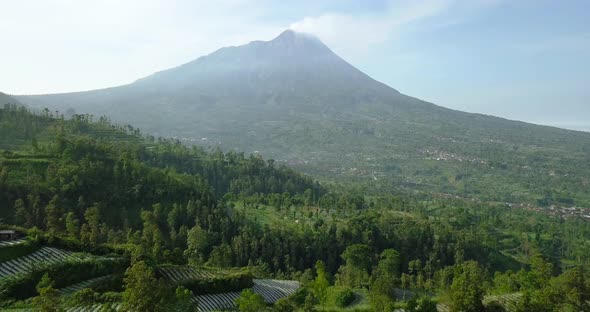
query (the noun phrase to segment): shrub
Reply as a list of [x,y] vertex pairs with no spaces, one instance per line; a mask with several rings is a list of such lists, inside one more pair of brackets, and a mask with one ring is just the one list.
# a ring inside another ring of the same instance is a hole
[[114,272],[123,271],[127,266],[127,261],[123,259],[90,259],[81,261],[70,261],[39,268],[31,272],[0,280],[0,292],[2,295],[2,299],[10,298],[19,299],[25,299],[37,295],[37,291],[35,290],[35,286],[45,274],[52,280],[56,288],[61,288],[86,280],[96,277],[111,274]]
[[298,305],[303,305],[305,301],[306,298],[310,292],[307,287],[300,287],[292,296],[292,300]]
[[40,245],[37,240],[30,239],[25,242],[20,244],[0,247],[0,262],[4,262],[24,256],[32,253],[39,249]]
[[295,311],[296,307],[295,306],[289,299],[285,298],[282,298],[275,302],[275,303],[273,307],[273,311],[282,312],[291,312]]
[[247,290],[242,291],[240,297],[237,298],[235,302],[240,312],[258,312],[264,309],[266,305],[262,296],[256,293],[250,289],[245,289]]
[[92,289],[90,288],[85,288],[73,294],[70,300],[72,306],[77,306],[90,305],[96,302],[99,295],[99,294]]
[[335,298],[335,302],[336,306],[343,308],[348,306],[354,301],[356,297],[354,293],[351,289],[347,288],[343,288],[337,292]]
[[127,256],[131,255],[132,247],[123,245],[121,246],[111,246],[107,244],[101,244],[96,246],[92,246],[88,244],[85,244],[78,240],[77,239],[61,237],[53,235],[47,234],[41,236],[41,242],[45,245],[52,247],[73,251],[86,252],[91,253],[97,255],[103,255],[107,256],[114,255],[119,256],[123,255]]
[[488,312],[505,312],[506,310],[502,304],[497,301],[490,301],[485,307],[485,311]]
[[239,291],[253,286],[253,276],[248,272],[240,272],[227,275],[210,278],[190,280],[178,286],[183,286],[197,294],[213,294],[229,292]]

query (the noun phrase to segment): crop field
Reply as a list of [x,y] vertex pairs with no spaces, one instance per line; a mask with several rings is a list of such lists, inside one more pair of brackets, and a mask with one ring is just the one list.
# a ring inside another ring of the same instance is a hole
[[225,275],[228,271],[221,270],[217,271],[201,269],[191,268],[193,267],[173,266],[168,267],[162,267],[158,268],[158,272],[163,276],[167,278],[175,284],[180,284],[187,281],[191,280],[200,279],[208,279],[220,276],[221,275]]
[[118,311],[122,308],[120,303],[113,303],[111,304],[97,304],[90,306],[80,306],[68,308],[64,311],[69,312],[90,312],[111,311]]
[[64,288],[60,289],[60,292],[64,295],[71,295],[77,292],[86,288],[90,288],[108,279],[112,275],[108,275],[104,276],[98,277],[77,283]]
[[[274,280],[266,279],[255,279],[252,290],[262,296],[265,302],[271,304],[282,298],[284,298],[294,294],[299,287],[299,283],[295,281]],[[229,309],[235,306],[234,301],[240,296],[240,292],[229,292],[220,294],[202,295],[194,296],[193,300],[197,302],[199,310],[203,312],[210,311],[214,311],[224,309]]]
[[24,243],[27,241],[26,238],[21,238],[21,239],[6,241],[0,241],[0,248],[10,246],[19,245]]
[[[486,296],[484,299],[484,303],[488,303],[493,301],[497,301],[499,303],[509,312],[515,310],[516,305],[518,301],[522,295],[521,293],[509,293],[511,294],[498,295]],[[451,308],[444,304],[438,304],[436,309],[440,312],[451,312]]]
[[42,247],[42,248],[28,255],[4,262],[0,264],[0,278],[8,278],[20,274],[30,272],[35,269],[41,268],[69,261],[83,261],[87,256],[72,252],[50,247]]

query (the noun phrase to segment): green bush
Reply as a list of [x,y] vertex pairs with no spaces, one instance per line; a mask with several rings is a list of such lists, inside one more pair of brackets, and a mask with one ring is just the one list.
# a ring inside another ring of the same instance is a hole
[[291,297],[292,301],[296,303],[299,306],[303,305],[305,302],[306,297],[307,297],[310,292],[308,288],[306,287],[300,287]]
[[110,276],[106,279],[101,281],[95,285],[91,288],[100,293],[120,292],[123,291],[123,276],[124,276],[123,272],[119,272],[121,273],[114,274]]
[[72,306],[79,306],[90,305],[96,302],[98,298],[99,294],[92,289],[90,288],[85,288],[73,294],[71,298],[70,297],[70,302]]
[[336,293],[335,298],[335,305],[338,307],[343,308],[348,306],[353,303],[356,297],[354,293],[351,289],[347,288],[343,288]]
[[0,247],[0,262],[3,262],[18,258],[32,253],[40,248],[40,244],[35,240],[27,240],[26,242],[16,245],[6,246]]
[[101,244],[97,246],[93,246],[85,244],[80,241],[76,239],[70,238],[66,238],[47,234],[42,236],[41,237],[41,242],[45,245],[57,248],[69,250],[73,251],[86,252],[98,255],[115,255],[119,256],[123,255],[127,256],[131,254],[131,248],[128,246],[112,246],[105,244]]
[[1,299],[17,299],[21,300],[38,295],[35,287],[44,274],[48,274],[49,278],[54,282],[54,287],[59,289],[70,285],[96,277],[124,271],[129,263],[124,259],[121,258],[117,259],[92,259],[80,261],[73,261],[65,262],[45,267],[41,267],[27,274],[21,274],[13,277],[0,280],[0,289]]
[[249,288],[253,286],[253,276],[248,272],[238,272],[216,277],[203,279],[196,279],[185,282],[177,286],[183,286],[191,291],[195,294],[215,294],[220,293],[240,291],[246,288]]

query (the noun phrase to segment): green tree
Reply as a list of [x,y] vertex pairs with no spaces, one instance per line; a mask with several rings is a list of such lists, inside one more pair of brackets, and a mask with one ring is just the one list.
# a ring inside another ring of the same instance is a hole
[[426,296],[425,296],[417,300],[416,308],[412,311],[417,312],[437,312],[437,305],[435,301],[430,298]]
[[285,298],[280,298],[282,299],[277,300],[273,306],[273,311],[278,312],[294,312],[296,308],[295,306],[289,299]]
[[395,288],[399,286],[400,283],[399,276],[400,256],[398,252],[392,249],[387,249],[382,252],[379,262],[372,275],[369,294],[372,307],[377,311],[391,311],[394,307],[396,297],[395,296]]
[[46,229],[51,233],[55,234],[61,232],[62,228],[60,217],[61,215],[59,207],[60,201],[59,196],[55,195],[49,202],[45,209]]
[[318,260],[315,265],[316,273],[316,277],[312,284],[312,289],[316,297],[321,304],[325,303],[327,298],[327,293],[329,285],[329,281],[327,272],[326,272],[324,263],[320,260]]
[[17,225],[21,225],[27,227],[28,227],[32,226],[33,222],[32,217],[29,211],[27,211],[25,204],[23,200],[19,198],[15,202],[14,206],[15,216],[15,222]]
[[225,267],[230,267],[232,264],[232,257],[233,259],[232,251],[230,246],[226,244],[223,244],[213,247],[209,257],[209,261],[207,263],[208,266]]
[[493,301],[486,304],[485,309],[486,312],[505,312],[506,310],[504,307],[500,302],[496,301]]
[[544,260],[540,254],[535,254],[531,260],[531,268],[529,272],[529,285],[526,286],[531,289],[542,289],[548,285],[552,275],[553,269],[552,264]]
[[157,281],[152,270],[143,260],[135,263],[125,271],[124,285],[125,289],[123,293],[123,304],[122,308],[124,311],[143,312],[150,312],[169,311],[169,307],[172,303],[166,292],[167,286]]
[[313,293],[308,293],[304,300],[303,311],[306,312],[316,312],[317,310],[315,307],[315,306],[317,302],[317,298],[314,297]]
[[342,308],[343,308],[347,307],[353,303],[356,298],[355,294],[351,289],[346,287],[339,290],[336,294],[334,300],[337,307]]
[[174,306],[176,311],[189,312],[194,312],[198,311],[196,304],[192,302],[192,292],[184,287],[180,286],[175,289],[175,302]]
[[66,231],[68,235],[69,236],[75,238],[79,237],[79,230],[80,232],[79,225],[79,220],[78,220],[73,212],[69,212],[66,216]]
[[532,301],[531,294],[529,290],[524,290],[521,297],[516,304],[514,310],[516,312],[535,312],[538,310],[535,306]]
[[209,237],[207,232],[198,225],[196,225],[188,232],[187,243],[187,248],[184,253],[185,257],[189,260],[190,265],[200,265],[204,263],[205,255],[205,251],[209,244]]
[[97,300],[97,298],[99,294],[94,291],[93,289],[89,288],[85,288],[73,294],[69,300],[71,303],[71,305],[78,306],[85,306],[94,304]]
[[82,227],[80,235],[83,242],[92,246],[96,246],[100,241],[100,211],[99,204],[95,204],[94,206],[87,209],[84,215],[84,218],[86,222]]
[[458,268],[452,283],[450,292],[451,304],[451,310],[458,312],[479,312],[484,311],[483,299],[484,295],[483,284],[485,274],[476,261],[467,261],[460,264]]
[[242,291],[240,295],[235,301],[236,305],[241,312],[258,312],[263,310],[267,307],[262,296],[256,293],[252,289],[247,289]]
[[343,266],[341,266],[337,275],[337,284],[352,287],[361,287],[365,286],[369,278],[369,273],[372,262],[372,251],[369,246],[362,244],[355,244],[347,247],[340,257],[346,262]]
[[60,292],[53,288],[53,282],[46,273],[37,285],[36,289],[39,294],[37,297],[33,298],[33,306],[35,307],[35,311],[46,312],[53,312],[64,311],[61,307],[61,299]]
[[572,310],[586,312],[590,311],[590,291],[586,275],[586,269],[582,266],[578,266],[565,272],[560,277],[563,293],[565,297],[567,305],[569,305]]

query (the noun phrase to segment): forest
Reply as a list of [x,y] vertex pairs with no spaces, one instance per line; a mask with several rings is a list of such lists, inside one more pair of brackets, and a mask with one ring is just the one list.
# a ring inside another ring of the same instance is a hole
[[[63,311],[66,307],[102,304],[103,310],[140,311],[198,311],[199,303],[195,296],[240,291],[234,308],[241,311],[470,311],[590,311],[590,223],[581,218],[560,218],[515,208],[501,203],[485,204],[463,199],[428,196],[421,192],[398,190],[387,192],[370,190],[370,183],[319,182],[282,164],[260,156],[185,145],[175,139],[155,138],[130,125],[115,125],[106,117],[74,115],[70,118],[48,110],[36,113],[16,104],[0,107],[0,216],[2,229],[15,231],[25,238],[22,243],[0,247],[0,298],[2,310],[32,309],[36,311]],[[253,290],[261,279],[297,281],[299,286],[293,294],[270,304]],[[94,287],[84,287],[66,296],[67,287],[84,281],[94,281],[107,275]],[[23,269],[20,260],[38,258],[54,259]],[[173,283],[165,274],[187,273]]]

